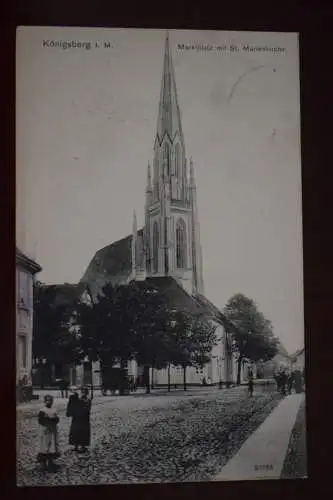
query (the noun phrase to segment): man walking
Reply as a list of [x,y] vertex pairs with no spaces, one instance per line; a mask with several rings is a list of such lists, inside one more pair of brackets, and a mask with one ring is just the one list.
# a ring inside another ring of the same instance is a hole
[[252,397],[253,395],[254,384],[253,377],[253,373],[252,369],[249,369],[248,374],[248,388],[249,396]]

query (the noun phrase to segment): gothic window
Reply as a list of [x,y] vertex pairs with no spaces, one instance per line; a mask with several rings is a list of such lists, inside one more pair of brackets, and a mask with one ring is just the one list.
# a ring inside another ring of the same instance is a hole
[[170,144],[166,143],[164,145],[164,166],[166,162],[166,173],[169,177],[170,173],[170,150],[169,145]]
[[159,233],[158,224],[155,220],[153,227],[153,270],[156,274],[158,271],[158,260],[159,240]]
[[19,354],[19,367],[25,369],[27,366],[27,339],[25,335],[20,335],[19,338],[19,350],[18,348]]
[[159,180],[158,163],[158,159],[157,155],[155,155],[154,162],[154,175],[153,179],[155,190],[155,197],[158,198]]
[[175,149],[175,174],[179,179],[180,174],[181,156],[180,146],[179,143],[177,143]]
[[176,230],[176,254],[177,268],[186,268],[186,250],[187,252],[186,245],[186,227],[185,222],[181,219],[179,219],[177,223]]

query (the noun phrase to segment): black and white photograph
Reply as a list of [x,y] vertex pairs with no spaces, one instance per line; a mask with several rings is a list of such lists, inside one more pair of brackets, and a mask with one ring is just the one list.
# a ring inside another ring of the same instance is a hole
[[19,26],[16,35],[16,475],[19,487],[203,482],[307,478],[305,393],[306,387],[304,328],[300,116],[299,46],[298,33]]

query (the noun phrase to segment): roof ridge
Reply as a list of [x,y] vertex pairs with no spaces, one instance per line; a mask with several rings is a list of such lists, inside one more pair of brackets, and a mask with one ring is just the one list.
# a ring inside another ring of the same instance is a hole
[[[112,242],[113,243],[108,244],[101,248],[96,251],[94,256],[93,258],[97,256],[100,253],[107,249],[108,249],[113,246],[132,237],[132,233],[129,234]],[[143,227],[139,229],[138,228],[137,234],[139,235],[143,234]]]

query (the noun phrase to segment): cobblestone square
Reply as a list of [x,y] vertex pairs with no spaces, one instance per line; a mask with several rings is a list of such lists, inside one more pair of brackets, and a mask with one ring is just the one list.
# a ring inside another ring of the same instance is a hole
[[249,398],[245,387],[222,390],[211,388],[146,395],[94,397],[91,417],[92,441],[89,451],[81,456],[74,453],[68,443],[70,419],[65,416],[66,400],[56,399],[55,403],[60,415],[59,434],[61,457],[58,461],[58,470],[53,473],[41,472],[36,461],[37,437],[37,415],[40,403],[19,407],[17,415],[17,482],[19,486],[96,484],[185,481],[206,481],[214,477],[281,400],[281,396],[275,392],[257,392],[253,398]]

